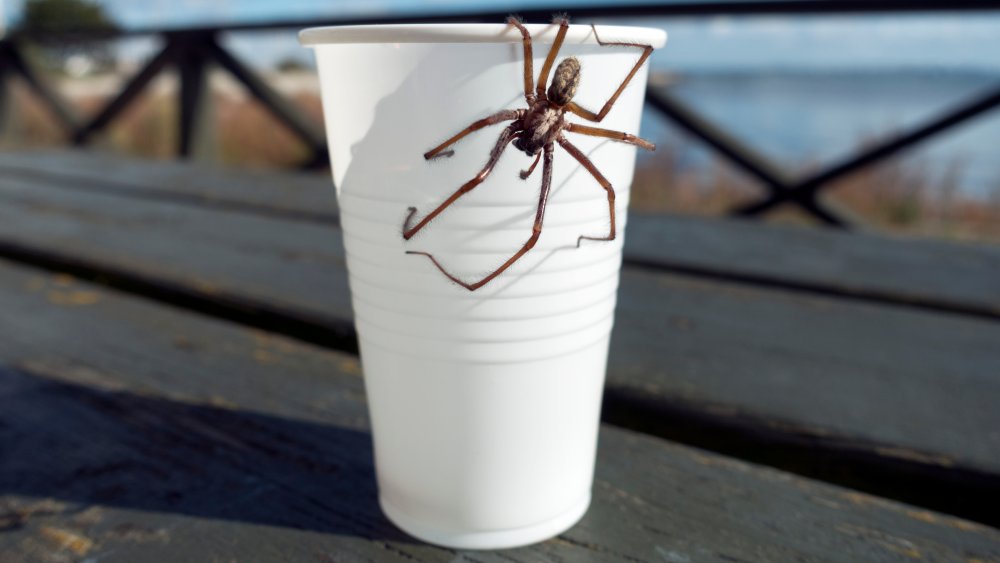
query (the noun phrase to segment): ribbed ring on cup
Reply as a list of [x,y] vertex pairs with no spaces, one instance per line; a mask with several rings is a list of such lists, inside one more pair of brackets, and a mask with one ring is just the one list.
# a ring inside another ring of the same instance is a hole
[[576,352],[608,338],[613,324],[613,318],[609,318],[582,331],[558,337],[518,342],[460,343],[404,336],[377,327],[360,318],[356,318],[359,337],[370,345],[413,357],[461,363],[514,363],[551,359]]
[[527,318],[510,319],[499,316],[480,318],[434,316],[403,313],[396,308],[390,308],[359,298],[354,300],[355,316],[367,319],[371,323],[387,330],[416,337],[430,337],[458,342],[513,342],[554,337],[582,330],[606,319],[614,313],[615,301],[611,295],[605,295],[597,302],[575,310],[548,315],[539,315]]
[[[399,257],[402,262],[387,265],[376,263],[367,256],[348,252],[347,256],[352,276],[374,287],[403,293],[412,298],[416,296],[425,297],[440,296],[461,301],[481,301],[480,296],[446,280],[427,258],[419,255],[405,255]],[[483,294],[489,293],[493,299],[505,299],[535,297],[543,298],[574,291],[605,282],[618,275],[620,267],[618,259],[613,258],[585,262],[567,274],[565,270],[553,272],[537,269],[531,272],[531,284],[525,283],[518,278],[502,275],[496,279],[493,286],[484,286]],[[412,273],[413,269],[419,269],[420,273]]]

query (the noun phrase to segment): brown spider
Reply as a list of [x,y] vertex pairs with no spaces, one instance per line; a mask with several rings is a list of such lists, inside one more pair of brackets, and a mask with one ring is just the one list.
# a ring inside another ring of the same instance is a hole
[[533,247],[541,234],[544,212],[551,184],[554,143],[558,144],[579,162],[607,192],[610,217],[610,233],[605,237],[579,236],[577,248],[583,240],[612,241],[616,236],[614,200],[616,195],[611,184],[582,152],[565,138],[564,131],[605,138],[636,145],[649,150],[656,149],[652,143],[627,133],[571,123],[565,120],[566,111],[593,122],[601,122],[635,74],[653,51],[653,46],[634,43],[600,41],[595,26],[591,26],[598,44],[604,46],[626,46],[643,48],[643,53],[622,83],[599,112],[595,113],[581,107],[572,101],[580,81],[580,62],[574,57],[566,58],[556,67],[552,82],[547,91],[545,87],[551,68],[563,42],[569,26],[568,18],[557,16],[554,20],[559,29],[538,77],[537,88],[533,84],[532,40],[528,31],[516,17],[508,17],[508,24],[517,28],[521,32],[524,55],[524,93],[528,107],[524,109],[504,110],[475,122],[443,143],[424,154],[425,160],[453,154],[445,149],[476,130],[505,121],[514,121],[501,134],[482,170],[415,225],[409,226],[417,209],[411,206],[403,226],[403,239],[408,240],[459,198],[483,182],[491,172],[507,145],[512,142],[514,147],[535,158],[529,168],[520,173],[520,179],[527,179],[534,170],[540,158],[544,157],[540,195],[531,236],[515,254],[490,274],[475,283],[466,283],[446,271],[430,253],[418,251],[406,252],[426,256],[449,279],[471,291],[478,289],[498,276]]

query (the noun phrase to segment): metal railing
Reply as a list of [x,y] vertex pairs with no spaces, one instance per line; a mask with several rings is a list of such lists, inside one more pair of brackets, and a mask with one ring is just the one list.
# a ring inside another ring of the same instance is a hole
[[[40,37],[0,37],[0,106],[5,103],[7,75],[19,75],[63,125],[74,145],[82,146],[117,118],[159,73],[174,67],[180,78],[177,155],[189,157],[205,153],[210,140],[206,116],[209,99],[208,72],[213,63],[227,71],[275,116],[305,142],[311,153],[302,166],[312,168],[323,166],[329,161],[323,131],[259,76],[219,44],[220,33],[304,28],[316,26],[382,23],[460,22],[502,22],[508,12],[481,11],[461,13],[406,15],[224,25],[173,29],[143,29],[98,33],[77,33],[65,38],[96,40],[141,36],[159,36],[164,47],[126,83],[121,92],[92,117],[82,119],[26,62],[22,46]],[[731,210],[732,215],[756,216],[783,205],[795,205],[826,225],[845,228],[851,223],[822,203],[818,196],[834,181],[897,154],[1000,105],[1000,83],[993,90],[977,98],[948,109],[918,125],[811,174],[796,178],[746,144],[741,142],[663,89],[650,88],[647,92],[647,103],[676,125],[712,148],[716,153],[764,185],[768,193],[759,200]],[[733,1],[683,1],[655,4],[624,4],[611,7],[581,7],[571,9],[574,19],[729,15],[942,12],[1000,10],[1000,2],[976,0],[737,0]],[[533,8],[517,12],[527,21],[548,21],[553,13],[568,9],[564,6],[556,8]],[[0,109],[0,129],[4,112]]]

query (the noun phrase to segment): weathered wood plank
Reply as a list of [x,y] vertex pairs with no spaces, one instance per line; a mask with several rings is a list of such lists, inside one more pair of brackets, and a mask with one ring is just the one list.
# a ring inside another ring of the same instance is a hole
[[338,219],[334,191],[328,174],[298,174],[265,170],[238,170],[194,162],[140,160],[109,154],[76,150],[64,151],[46,151],[0,153],[0,179],[17,179],[70,189],[191,205],[204,208],[215,208],[269,216],[336,224]]
[[[826,292],[1000,318],[1000,247],[929,240],[895,239],[882,236],[761,224],[754,222],[675,216],[668,218],[632,213],[626,240],[627,261],[703,276],[735,279],[757,284]],[[205,165],[191,166],[174,162],[148,162],[120,156],[69,151],[47,151],[41,152],[0,154],[0,178],[17,177],[45,184],[147,198],[181,201],[239,211],[336,223],[336,208],[328,176],[217,169]]]
[[[1000,414],[988,398],[1000,395],[1000,324],[978,319],[779,292],[626,269],[622,280],[620,306],[612,348],[609,382],[611,389],[638,390],[668,405],[709,405],[783,424],[792,433],[826,434],[833,442],[874,444],[864,449],[891,459],[934,460],[1000,474],[1000,437],[987,429],[1000,427]],[[98,193],[83,193],[5,178],[0,183],[0,240],[17,241],[108,268],[136,272],[210,299],[238,295],[249,307],[255,302],[305,318],[312,315],[322,327],[328,319],[351,318],[340,233],[331,226],[122,198]]]
[[624,273],[617,312],[604,414],[606,421],[795,471],[1000,525],[995,506],[1000,500],[1000,436],[991,429],[1000,428],[1000,410],[995,407],[1000,390],[1000,323],[900,308],[797,295],[634,271]]
[[713,220],[672,215],[669,219],[633,213],[627,229],[627,257],[632,264],[785,289],[845,296],[876,302],[883,301],[895,304],[1000,319],[1000,245],[947,242],[942,240],[893,238],[865,233],[854,233],[776,225],[763,225],[753,221]]
[[[0,239],[35,244],[75,257],[96,260],[127,270],[198,289],[200,293],[211,295],[226,291],[251,296],[281,307],[318,311],[348,319],[351,311],[340,230],[328,225],[235,213],[221,213],[214,209],[157,201],[124,199],[112,195],[65,190],[3,177],[0,181]],[[272,271],[260,267],[264,264],[278,267]],[[276,292],[271,289],[274,285],[284,288]]]
[[885,444],[939,453],[952,462],[960,461],[984,468],[1000,469],[1000,437],[984,429],[1000,427],[1000,413],[994,406],[1000,391],[1000,323],[819,298],[803,298],[736,286],[667,277],[646,272],[628,272],[619,301],[618,316],[623,326],[614,336],[615,365],[614,384],[646,392],[699,402],[741,405],[748,411],[780,414],[783,419],[802,422],[843,435],[857,434],[861,420],[879,426],[866,434]]
[[564,535],[535,547],[503,552],[458,553],[411,542],[380,516],[376,503],[361,380],[353,357],[161,306],[64,277],[0,265],[0,357],[0,553],[12,561],[450,561],[831,561],[988,560],[1000,558],[1000,531],[617,429],[602,429],[594,504],[582,523]]

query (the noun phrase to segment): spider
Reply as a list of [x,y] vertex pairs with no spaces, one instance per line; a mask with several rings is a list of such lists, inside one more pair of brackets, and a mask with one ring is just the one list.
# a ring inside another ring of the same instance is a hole
[[498,276],[534,247],[541,233],[545,209],[551,185],[554,148],[556,142],[586,169],[606,191],[610,217],[610,233],[605,236],[580,236],[577,241],[578,248],[583,240],[612,241],[616,238],[615,209],[615,191],[611,184],[585,155],[565,137],[564,132],[600,137],[635,145],[653,151],[656,145],[628,133],[567,122],[564,115],[569,112],[592,122],[601,122],[639,69],[653,51],[653,46],[634,43],[601,41],[595,27],[591,25],[598,45],[636,47],[643,49],[642,54],[627,76],[599,112],[595,113],[572,102],[580,81],[581,65],[575,57],[567,57],[556,66],[551,85],[546,90],[549,74],[569,27],[568,17],[558,15],[553,22],[559,26],[558,32],[540,71],[536,85],[533,81],[532,37],[518,18],[511,16],[506,22],[519,30],[522,36],[524,64],[523,72],[524,94],[528,108],[500,111],[473,123],[447,140],[424,154],[426,160],[452,155],[454,151],[446,149],[467,135],[485,127],[506,121],[514,121],[504,129],[490,153],[488,161],[480,172],[414,225],[410,226],[417,209],[410,206],[403,227],[403,239],[408,240],[462,196],[483,182],[490,174],[508,144],[534,158],[528,169],[520,172],[520,178],[525,181],[534,171],[541,158],[543,162],[541,186],[535,219],[530,237],[517,252],[495,270],[474,283],[465,282],[449,272],[428,252],[410,250],[405,253],[426,256],[447,278],[471,291],[482,287]]

